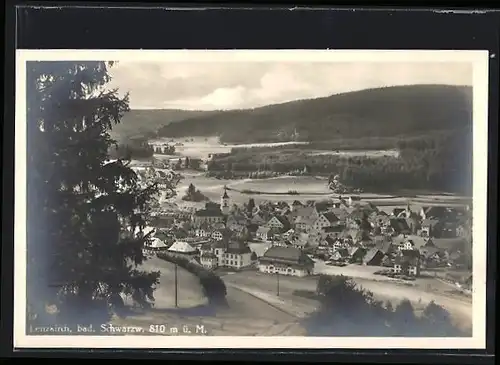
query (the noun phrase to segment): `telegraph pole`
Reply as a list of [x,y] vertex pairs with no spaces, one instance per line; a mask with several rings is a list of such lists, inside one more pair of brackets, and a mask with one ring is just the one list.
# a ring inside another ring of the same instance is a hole
[[174,269],[175,291],[175,306],[177,309],[178,305],[178,279],[177,270],[178,266],[176,263]]
[[279,296],[280,295],[279,290],[280,290],[279,283],[279,273],[277,270],[276,274],[277,280],[277,296]]

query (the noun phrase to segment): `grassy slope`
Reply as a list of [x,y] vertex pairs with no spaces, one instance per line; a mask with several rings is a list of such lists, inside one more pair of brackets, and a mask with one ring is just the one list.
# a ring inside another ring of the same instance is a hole
[[132,137],[139,137],[144,136],[148,137],[155,136],[158,129],[172,122],[180,121],[187,118],[191,119],[195,119],[202,116],[207,116],[214,112],[165,109],[150,110],[144,109],[146,110],[132,110],[124,115],[120,124],[113,127],[112,134],[113,138],[120,140]]
[[287,140],[295,128],[299,132],[301,140],[318,141],[342,138],[377,137],[389,137],[401,135],[413,135],[425,133],[434,130],[448,130],[470,125],[472,116],[472,91],[470,87],[461,87],[438,85],[411,85],[358,91],[309,100],[303,100],[253,109],[221,112],[188,118],[170,123],[159,130],[159,135],[169,137],[182,137],[191,135],[204,136],[220,135],[224,142],[246,142],[279,141],[278,132],[285,132],[281,139]]

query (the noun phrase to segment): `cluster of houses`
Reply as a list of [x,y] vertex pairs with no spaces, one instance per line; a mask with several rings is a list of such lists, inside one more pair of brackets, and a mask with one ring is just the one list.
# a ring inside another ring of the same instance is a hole
[[[162,240],[171,252],[195,257],[200,264],[208,268],[227,267],[238,269],[254,265],[262,272],[303,276],[311,273],[314,265],[311,257],[320,258],[332,264],[352,263],[390,267],[395,274],[418,276],[422,268],[466,266],[470,257],[470,213],[465,209],[432,206],[413,211],[409,204],[404,208],[398,208],[389,213],[380,210],[373,204],[364,202],[355,196],[319,202],[267,203],[239,206],[233,205],[225,188],[219,203],[207,202],[204,208],[189,213],[181,212],[165,214],[154,223],[158,232],[155,237]],[[266,242],[270,247],[260,258],[248,246],[248,242]],[[179,241],[184,244],[176,245]]]

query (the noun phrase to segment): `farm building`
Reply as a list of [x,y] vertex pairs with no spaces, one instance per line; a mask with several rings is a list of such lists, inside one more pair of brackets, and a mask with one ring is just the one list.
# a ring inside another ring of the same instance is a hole
[[262,257],[259,258],[259,266],[258,264],[259,271],[267,273],[297,276],[301,277],[309,275],[313,272],[314,262],[304,253],[300,249],[293,247],[281,247],[275,246],[267,250]]

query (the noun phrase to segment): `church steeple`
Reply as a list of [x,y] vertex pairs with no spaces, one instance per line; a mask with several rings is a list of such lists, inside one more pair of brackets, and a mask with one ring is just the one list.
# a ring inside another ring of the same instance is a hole
[[230,199],[227,193],[227,188],[228,187],[224,186],[224,192],[221,198],[221,210],[224,214],[228,214],[228,213],[230,209]]
[[411,210],[410,205],[410,201],[407,201],[406,209],[405,210],[406,218],[410,218],[411,216],[412,211]]

